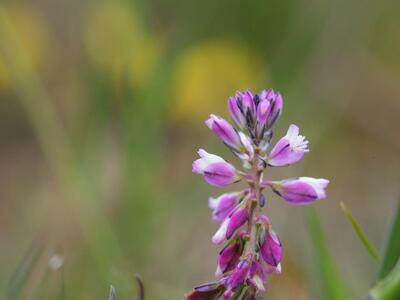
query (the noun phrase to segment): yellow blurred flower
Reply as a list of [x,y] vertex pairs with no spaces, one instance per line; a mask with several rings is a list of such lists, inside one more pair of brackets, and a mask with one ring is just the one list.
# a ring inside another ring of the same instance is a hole
[[187,121],[192,121],[197,124],[200,120],[204,120],[210,112],[217,113],[223,113],[225,110],[227,98],[235,93],[236,90],[243,90],[249,88],[255,89],[259,88],[261,83],[265,83],[266,75],[265,66],[260,55],[248,45],[242,41],[232,39],[228,40],[210,40],[199,44],[188,50],[179,60],[174,70],[172,91],[174,104],[173,103],[172,117],[176,120],[183,119]]
[[143,39],[143,32],[137,17],[131,6],[118,2],[113,2],[101,2],[91,6],[84,17],[84,42],[89,55],[93,61],[103,67],[109,68],[112,70],[120,70],[120,68],[129,64],[137,43]]
[[[37,68],[44,59],[49,48],[50,44],[49,36],[42,18],[38,13],[28,6],[24,5],[11,5],[3,8],[5,13],[5,21],[7,25],[7,34],[14,39],[16,45],[20,46],[19,50],[26,63],[31,64],[32,68]],[[7,58],[0,54],[0,88],[8,88],[12,83],[12,77],[10,71],[7,66]]]

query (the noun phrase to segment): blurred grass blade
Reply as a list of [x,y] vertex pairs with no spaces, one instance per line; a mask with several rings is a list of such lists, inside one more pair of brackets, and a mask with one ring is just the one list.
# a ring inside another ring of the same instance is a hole
[[393,215],[391,223],[385,237],[385,240],[381,255],[381,263],[378,272],[378,279],[382,279],[388,275],[399,259],[400,255],[400,198],[397,203],[397,207]]
[[357,236],[363,244],[369,253],[375,261],[379,261],[379,257],[377,251],[370,241],[368,239],[366,235],[357,221],[352,213],[349,209],[344,202],[340,202],[340,206],[349,221],[353,228]]
[[115,289],[111,284],[110,288],[108,300],[116,300],[116,293]]
[[26,251],[24,256],[12,277],[9,282],[6,293],[7,295],[7,299],[18,299],[29,278],[36,266],[44,250],[44,245],[41,237],[36,239],[32,241],[32,242]]
[[137,287],[136,300],[144,300],[144,286],[142,281],[139,275],[134,276],[136,277]]
[[65,282],[64,273],[64,269],[62,266],[60,269],[60,285],[59,296],[59,300],[66,300],[65,289]]
[[389,275],[388,275],[382,280],[378,282],[375,286],[370,292],[367,299],[376,300],[396,300],[400,299],[400,259]]
[[318,270],[320,281],[324,294],[324,299],[331,300],[343,300],[350,299],[347,288],[336,267],[328,247],[327,242],[324,236],[319,219],[316,212],[315,208],[310,207],[306,209],[306,218],[308,229],[312,242],[313,254],[315,263]]

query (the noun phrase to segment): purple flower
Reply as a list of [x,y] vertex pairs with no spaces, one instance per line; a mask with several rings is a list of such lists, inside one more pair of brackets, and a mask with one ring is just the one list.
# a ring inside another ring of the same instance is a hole
[[274,267],[278,266],[282,258],[282,246],[278,237],[275,232],[271,229],[268,217],[264,215],[259,215],[257,222],[258,232],[257,230],[258,238],[258,245],[262,257],[267,264]]
[[219,281],[217,282],[213,282],[204,284],[196,287],[190,292],[184,296],[184,300],[210,300],[215,299],[220,295],[221,295],[224,289],[223,282],[224,281]]
[[303,157],[304,153],[309,152],[309,150],[307,147],[308,142],[304,136],[299,135],[299,129],[296,125],[292,124],[289,128],[286,135],[280,139],[272,150],[268,158],[268,164],[271,166],[286,166],[294,163],[298,161]]
[[285,200],[291,204],[296,205],[302,205],[311,203],[317,200],[324,199],[326,198],[325,190],[329,183],[329,180],[325,179],[319,179],[308,177],[298,177],[300,178],[288,179],[282,181],[278,181],[266,182],[273,190],[273,191],[279,195]]
[[266,97],[264,98],[260,98],[260,102],[257,107],[257,126],[259,135],[262,137],[262,133],[266,124],[268,119],[270,118],[272,105],[271,104],[270,100]]
[[238,91],[236,94],[236,98],[239,99],[240,102],[240,99],[242,104],[244,115],[246,118],[249,113],[253,119],[253,116],[254,118],[256,107],[254,101],[254,96],[250,90],[245,90],[247,91],[243,92]]
[[209,119],[206,120],[206,124],[228,147],[238,152],[240,152],[241,148],[241,142],[238,134],[234,128],[224,119],[218,116],[211,114]]
[[227,279],[225,285],[230,287],[230,290],[233,290],[237,288],[237,287],[245,282],[249,274],[251,264],[250,260],[246,258],[247,259],[242,259],[237,265],[230,275]]
[[204,175],[205,180],[211,185],[223,187],[238,181],[242,178],[238,174],[234,166],[233,166],[220,157],[216,155],[208,153],[205,150],[201,149],[197,152],[201,158],[193,162],[192,168],[192,172]]
[[283,100],[281,94],[278,92],[274,92],[273,89],[267,89],[269,90],[264,90],[261,92],[259,94],[260,103],[266,100],[270,102],[269,113],[267,117],[266,124],[266,128],[271,128],[281,115],[283,104]]
[[226,243],[218,255],[216,275],[218,281],[199,286],[186,296],[185,300],[213,300],[217,299],[230,300],[234,299],[253,300],[263,300],[262,294],[265,290],[266,274],[281,273],[282,245],[277,235],[272,229],[268,217],[260,212],[266,201],[263,192],[264,188],[269,187],[289,203],[296,205],[307,204],[326,197],[325,190],[329,182],[328,180],[305,177],[275,181],[263,179],[268,167],[288,166],[300,160],[308,150],[308,141],[299,134],[299,129],[295,124],[290,126],[285,136],[280,139],[269,153],[267,151],[270,147],[275,123],[281,115],[283,102],[281,94],[269,88],[255,95],[250,91],[238,92],[228,100],[228,108],[233,121],[239,127],[238,131],[222,118],[212,114],[206,123],[242,163],[244,168],[251,171],[239,171],[232,165],[217,155],[210,154],[200,148],[199,152],[200,158],[193,163],[193,172],[202,174],[209,184],[222,187],[238,181],[243,178],[249,186],[240,192],[225,193],[216,198],[209,198],[209,206],[213,211],[213,220],[222,222],[211,240],[216,244]]
[[216,275],[218,279],[226,272],[234,268],[238,262],[242,253],[244,243],[242,237],[247,233],[244,231],[238,233],[236,238],[225,246],[220,252],[217,259],[217,266]]
[[262,264],[258,261],[254,261],[251,267],[249,278],[248,280],[250,284],[252,284],[257,290],[261,291],[265,291],[265,287],[264,285],[266,280],[265,275]]
[[237,229],[240,227],[247,221],[248,217],[248,209],[244,207],[239,207],[232,212],[221,224],[219,228],[212,238],[212,241],[216,244],[221,244],[225,239],[229,240]]
[[214,221],[221,221],[225,219],[232,211],[235,207],[240,196],[243,195],[243,192],[234,192],[232,193],[226,193],[221,195],[217,198],[214,198],[210,197],[208,201],[209,205],[210,208],[214,210],[212,215]]
[[232,119],[240,129],[244,129],[246,125],[246,119],[244,115],[243,115],[241,98],[240,101],[238,98],[234,97],[230,97],[228,100],[227,105]]
[[260,246],[260,251],[263,258],[265,262],[272,266],[277,267],[279,264],[282,258],[282,246],[278,237],[275,232],[271,229],[268,229],[265,234],[265,236],[264,240]]

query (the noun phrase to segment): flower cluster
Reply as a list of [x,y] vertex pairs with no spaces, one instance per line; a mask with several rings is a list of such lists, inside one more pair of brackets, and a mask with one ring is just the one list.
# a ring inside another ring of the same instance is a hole
[[299,161],[308,150],[308,141],[299,132],[297,125],[290,125],[286,135],[280,139],[269,152],[274,125],[281,115],[283,103],[282,96],[270,88],[255,95],[250,91],[238,92],[228,100],[228,108],[231,116],[238,129],[234,128],[229,122],[213,114],[205,123],[242,162],[245,171],[238,170],[231,164],[219,156],[209,153],[202,149],[198,151],[200,158],[193,162],[193,172],[203,175],[206,182],[213,186],[224,187],[244,179],[248,183],[248,187],[242,191],[226,193],[216,198],[209,198],[209,207],[213,210],[212,217],[214,221],[220,222],[220,227],[211,239],[217,245],[226,242],[217,259],[216,281],[199,286],[185,296],[185,300],[232,299],[257,300],[263,299],[262,294],[265,290],[266,274],[281,273],[282,246],[278,237],[271,227],[269,218],[260,212],[265,203],[264,189],[269,188],[290,204],[305,205],[326,197],[325,189],[330,181],[323,179],[317,179],[309,177],[301,177],[279,181],[265,180],[262,175],[268,167],[288,166]]

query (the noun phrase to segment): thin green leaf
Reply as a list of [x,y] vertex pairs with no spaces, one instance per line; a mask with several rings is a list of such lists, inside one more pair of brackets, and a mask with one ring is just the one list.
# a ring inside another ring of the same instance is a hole
[[313,257],[319,274],[318,275],[324,294],[324,299],[331,300],[343,300],[350,299],[347,288],[335,265],[321,227],[320,221],[314,207],[310,207],[306,209],[306,218],[309,232],[312,242],[314,253]]
[[381,263],[379,267],[378,275],[378,279],[381,279],[387,276],[393,268],[400,257],[400,198],[397,203],[397,207],[393,215],[391,223],[389,227],[385,236],[385,240],[383,248],[381,254]]
[[110,288],[108,300],[116,300],[116,293],[115,289],[111,284]]
[[66,300],[65,289],[65,284],[64,273],[64,269],[62,266],[60,269],[60,287],[58,295],[59,295],[59,300]]
[[349,209],[344,202],[340,202],[340,206],[353,228],[357,236],[374,260],[378,262],[379,260],[378,252],[369,240],[359,224],[352,213]]
[[383,280],[379,281],[371,291],[367,297],[367,299],[376,300],[396,300],[400,299],[400,259],[392,270],[390,274],[386,276]]
[[19,299],[20,296],[25,285],[37,264],[37,263],[43,252],[44,247],[41,236],[33,241],[25,252],[24,256],[10,280],[8,286],[6,293],[7,295],[7,299]]
[[144,286],[142,281],[139,275],[135,275],[137,284],[137,287],[136,300],[144,300]]

